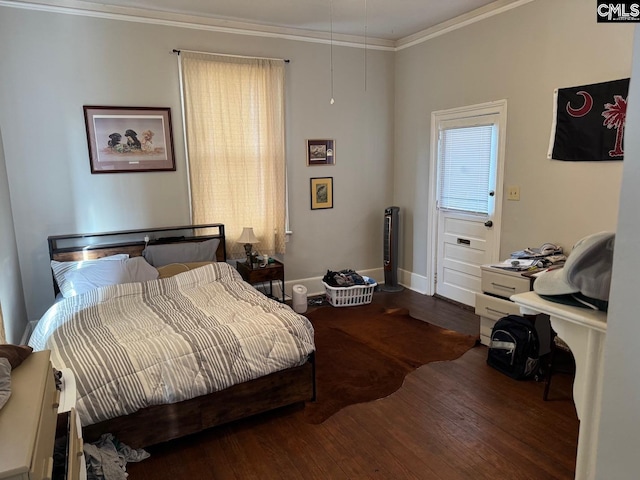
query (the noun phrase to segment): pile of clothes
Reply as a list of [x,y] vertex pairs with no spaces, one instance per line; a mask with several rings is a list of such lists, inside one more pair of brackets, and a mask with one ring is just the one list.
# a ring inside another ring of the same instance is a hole
[[143,449],[134,449],[121,442],[110,433],[107,433],[102,435],[98,441],[91,443],[85,443],[83,447],[86,461],[88,480],[126,480],[128,476],[126,469],[127,462],[139,462],[149,457],[149,453]]
[[366,285],[367,281],[362,276],[350,269],[347,269],[335,272],[330,270],[329,269],[323,278],[323,282],[332,287],[350,287],[356,285]]

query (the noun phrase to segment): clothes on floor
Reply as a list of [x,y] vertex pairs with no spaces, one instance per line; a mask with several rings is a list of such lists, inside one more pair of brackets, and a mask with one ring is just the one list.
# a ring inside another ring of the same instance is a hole
[[84,445],[85,458],[87,465],[87,480],[126,480],[127,476],[126,469],[127,462],[138,462],[147,458],[151,455],[143,449],[133,449],[117,440],[112,434],[108,433],[102,435],[98,441]]

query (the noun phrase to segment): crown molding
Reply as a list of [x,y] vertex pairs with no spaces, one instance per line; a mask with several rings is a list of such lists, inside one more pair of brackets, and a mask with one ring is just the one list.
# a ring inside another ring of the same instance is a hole
[[322,32],[310,30],[273,26],[208,17],[110,5],[74,0],[62,0],[58,1],[46,0],[0,0],[0,6],[30,10],[124,21],[193,29],[250,36],[274,38],[315,43],[330,44],[355,48],[364,48],[373,50],[396,51],[410,47],[528,3],[535,0],[497,0],[485,6],[409,36],[394,40],[369,37]]
[[157,11],[151,11],[139,8],[115,6],[74,0],[65,0],[53,2],[46,0],[32,0],[28,1],[14,0],[0,0],[0,6],[10,7],[31,10],[108,19],[194,29],[251,36],[276,38],[324,44],[333,43],[333,45],[392,51],[395,49],[395,41],[391,40],[375,38],[360,36],[321,32],[310,30],[280,27],[199,16]]
[[450,20],[403,38],[396,41],[396,51],[404,49],[424,42],[434,38],[502,13],[534,1],[535,0],[498,0],[472,11],[454,18]]

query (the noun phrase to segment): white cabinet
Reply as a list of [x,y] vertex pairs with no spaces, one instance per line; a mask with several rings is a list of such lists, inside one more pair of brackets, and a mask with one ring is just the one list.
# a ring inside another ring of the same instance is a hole
[[[11,396],[0,412],[0,480],[51,480],[54,466],[53,456],[59,409],[61,402],[61,393],[56,387],[49,351],[32,352],[19,366],[12,371],[11,380]],[[68,460],[66,480],[77,480],[86,477],[86,471],[82,472],[84,457],[82,451],[82,437],[75,410],[75,388],[72,392],[63,392],[74,396],[66,398],[70,413],[68,427],[73,430],[68,431]]]
[[531,287],[530,279],[521,275],[521,272],[515,272],[493,267],[489,265],[482,265],[481,270],[481,282],[482,294],[476,294],[476,302],[475,313],[480,316],[480,335],[481,343],[488,346],[490,341],[492,328],[497,320],[510,314],[520,315],[520,307],[508,299],[513,295],[530,291]]
[[53,372],[49,359],[49,351],[31,353],[21,364],[12,371],[11,380],[11,396],[0,412],[0,479],[21,480],[42,480],[51,478],[53,467],[53,453],[59,397],[59,393],[56,389]]

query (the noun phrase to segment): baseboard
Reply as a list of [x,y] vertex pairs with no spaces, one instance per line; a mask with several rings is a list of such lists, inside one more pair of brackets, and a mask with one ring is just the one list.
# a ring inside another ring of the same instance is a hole
[[32,333],[35,327],[38,322],[37,320],[32,320],[27,323],[26,327],[20,342],[21,345],[25,345],[27,344]]
[[401,269],[399,271],[400,280],[399,278],[399,283],[409,289],[417,292],[423,294],[429,294],[428,281],[427,277],[408,271]]

